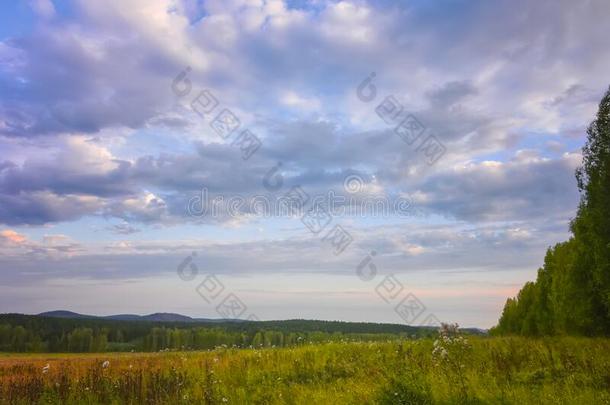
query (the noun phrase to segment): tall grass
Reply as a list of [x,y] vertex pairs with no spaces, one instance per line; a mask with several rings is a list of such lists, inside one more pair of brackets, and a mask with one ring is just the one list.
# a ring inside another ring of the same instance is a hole
[[207,352],[168,352],[149,354],[50,355],[6,356],[0,358],[0,403],[23,404],[42,403],[73,404],[134,404],[138,403],[161,404],[453,404],[610,404],[610,339],[560,338],[533,339],[521,338],[469,338],[467,346],[447,346],[446,357],[432,339],[366,343],[349,342],[305,345],[291,348],[237,349],[222,347]]

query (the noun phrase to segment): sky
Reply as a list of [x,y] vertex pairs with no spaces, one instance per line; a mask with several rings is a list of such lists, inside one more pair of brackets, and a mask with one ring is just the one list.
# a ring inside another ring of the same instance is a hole
[[0,3],[0,312],[36,313],[58,309],[94,314],[174,312],[196,317],[234,317],[254,319],[317,319],[424,324],[437,320],[484,328],[495,325],[506,299],[535,277],[548,247],[569,238],[569,224],[580,200],[573,171],[579,166],[587,128],[609,83],[610,57],[608,46],[610,4],[606,1],[379,1],[111,0],[103,2],[50,0],[10,1]]

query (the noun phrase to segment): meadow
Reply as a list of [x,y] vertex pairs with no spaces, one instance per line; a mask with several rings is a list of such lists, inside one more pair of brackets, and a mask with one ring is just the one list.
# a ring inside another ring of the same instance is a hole
[[570,338],[477,337],[448,334],[438,338],[410,339],[382,342],[356,342],[304,343],[295,347],[241,349],[222,346],[206,351],[165,351],[154,353],[38,354],[0,354],[0,402],[15,404],[121,404],[125,403],[178,404],[524,404],[610,404],[610,340],[601,338]]

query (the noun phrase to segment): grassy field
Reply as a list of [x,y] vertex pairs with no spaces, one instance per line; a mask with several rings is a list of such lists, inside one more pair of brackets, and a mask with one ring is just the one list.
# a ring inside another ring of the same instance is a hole
[[113,403],[290,404],[527,404],[610,404],[610,339],[558,338],[536,339],[514,338],[465,338],[453,337],[394,342],[306,344],[291,348],[237,349],[222,347],[207,352],[181,352],[104,354],[0,355],[0,403]]

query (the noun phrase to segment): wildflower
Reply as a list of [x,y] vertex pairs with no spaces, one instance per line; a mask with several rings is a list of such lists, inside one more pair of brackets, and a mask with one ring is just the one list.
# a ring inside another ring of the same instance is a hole
[[224,397],[222,398],[222,402],[226,403],[227,401],[228,403],[228,399]]
[[43,374],[49,373],[48,372],[50,368],[50,366],[48,362],[43,368],[42,371]]
[[108,368],[110,364],[111,363],[107,360],[102,363],[102,368]]

